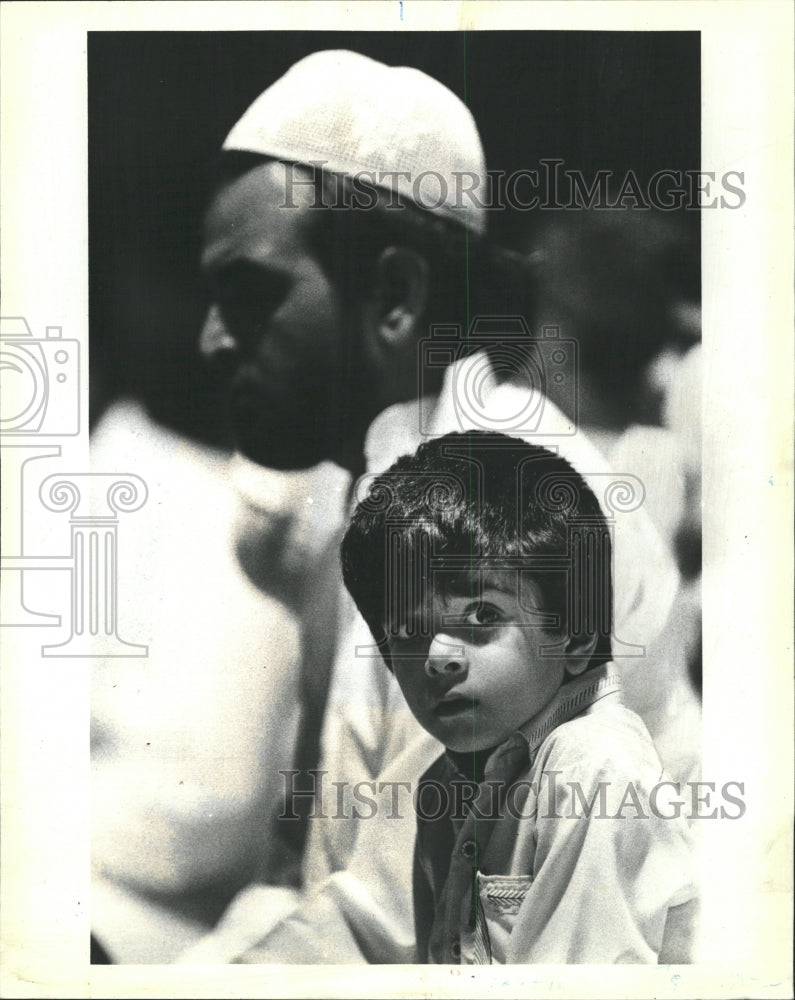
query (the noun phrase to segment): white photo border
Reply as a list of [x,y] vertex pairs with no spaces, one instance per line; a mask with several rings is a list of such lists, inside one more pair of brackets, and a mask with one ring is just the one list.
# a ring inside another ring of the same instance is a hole
[[[2,315],[24,315],[36,335],[52,324],[82,343],[80,376],[85,412],[88,382],[86,32],[90,30],[236,30],[301,29],[377,30],[466,29],[699,30],[702,38],[702,170],[744,172],[745,205],[733,211],[703,211],[702,232],[705,367],[703,436],[704,774],[711,782],[744,781],[747,810],[741,821],[705,824],[703,962],[691,967],[393,967],[145,967],[89,965],[89,660],[41,659],[28,629],[3,630],[2,769],[2,995],[9,997],[418,996],[693,997],[791,997],[792,885],[792,541],[793,9],[787,2],[500,3],[390,3],[5,3],[2,12]],[[62,446],[72,468],[88,468],[87,430]],[[4,515],[13,517],[20,497],[3,497]]]

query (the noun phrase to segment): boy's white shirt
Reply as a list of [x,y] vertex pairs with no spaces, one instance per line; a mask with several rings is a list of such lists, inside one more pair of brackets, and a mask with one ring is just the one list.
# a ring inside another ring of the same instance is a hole
[[[431,962],[469,964],[655,964],[660,960],[680,962],[691,953],[699,898],[693,863],[693,838],[668,783],[663,782],[660,761],[642,721],[622,704],[620,679],[613,664],[603,664],[576,677],[560,688],[547,705],[488,756],[470,815],[451,815],[456,840],[451,850],[445,826],[427,820],[419,825],[417,858],[426,889],[415,902]],[[450,755],[442,755],[425,775],[425,782],[448,787],[450,803],[455,803],[455,781],[467,781]],[[469,919],[473,888],[477,889],[477,918]],[[496,804],[502,802],[498,820],[488,821]],[[438,793],[433,791],[430,808],[435,814]],[[472,887],[473,865],[477,864],[476,887]]]
[[[400,820],[381,809],[372,819],[355,819],[348,807],[345,819],[333,815],[311,822],[303,873],[308,894],[285,921],[283,898],[271,909],[268,888],[254,887],[229,910],[237,928],[237,949],[223,919],[217,932],[181,957],[184,962],[233,960],[255,940],[261,946],[245,960],[291,963],[412,962],[415,956],[411,890],[415,816],[410,807]],[[362,781],[415,783],[439,754],[441,746],[422,729],[407,708],[394,678],[374,652],[372,635],[346,593],[322,736],[320,770],[327,772],[324,782],[345,782],[348,789]],[[366,445],[368,475],[386,470],[399,456],[413,452],[424,438],[419,430],[421,408],[428,438],[467,429],[499,430],[560,452],[590,484],[601,502],[612,469],[583,433],[547,398],[536,431],[524,434],[512,428],[510,418],[525,408],[531,390],[507,383],[499,384],[477,353],[448,367],[439,399],[399,404],[383,412],[371,426]],[[679,586],[679,572],[642,505],[614,517],[614,633],[626,643],[648,645],[662,629]],[[455,405],[457,388],[471,382],[478,367],[481,422]],[[621,673],[644,669],[643,657],[616,660]]]

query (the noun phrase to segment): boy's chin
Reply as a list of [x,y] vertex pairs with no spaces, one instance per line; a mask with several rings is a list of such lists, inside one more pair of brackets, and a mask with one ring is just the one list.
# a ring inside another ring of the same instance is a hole
[[445,719],[436,718],[422,720],[425,729],[447,749],[459,754],[478,753],[495,748],[500,745],[515,732],[515,726],[501,732],[498,727],[479,725],[479,721],[485,724],[485,720],[479,720],[478,709],[470,710],[460,713],[458,717]]
[[480,753],[493,750],[504,742],[512,734],[508,733],[504,736],[491,734],[477,738],[470,734],[454,735],[446,734],[442,741],[447,749],[459,754],[474,753]]
[[445,745],[447,750],[460,754],[479,754],[496,749],[501,741],[496,741],[498,742],[485,744],[475,743],[460,743],[456,742],[453,746],[449,741]]

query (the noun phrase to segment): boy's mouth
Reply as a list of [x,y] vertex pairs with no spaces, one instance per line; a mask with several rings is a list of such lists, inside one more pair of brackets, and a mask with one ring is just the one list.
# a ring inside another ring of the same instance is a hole
[[446,697],[437,703],[434,709],[434,713],[441,718],[449,718],[460,714],[471,713],[477,703],[476,699],[460,695],[454,695]]

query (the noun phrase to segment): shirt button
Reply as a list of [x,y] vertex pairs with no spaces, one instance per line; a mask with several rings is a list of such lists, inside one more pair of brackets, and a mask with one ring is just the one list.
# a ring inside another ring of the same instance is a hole
[[462,855],[468,859],[473,859],[477,852],[477,845],[475,841],[469,840],[462,845],[461,850]]
[[452,957],[459,960],[461,953],[461,947],[460,942],[457,938],[452,941],[450,949]]

